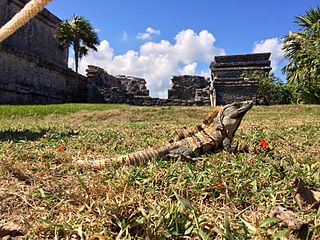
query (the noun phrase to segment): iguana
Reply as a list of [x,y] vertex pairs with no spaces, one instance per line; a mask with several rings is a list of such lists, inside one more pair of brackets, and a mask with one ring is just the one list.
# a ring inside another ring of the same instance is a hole
[[250,110],[253,105],[253,101],[245,101],[241,102],[235,102],[216,109],[210,112],[208,117],[201,126],[199,126],[193,130],[188,132],[185,134],[181,134],[172,142],[156,149],[149,149],[132,153],[127,155],[105,160],[79,160],[77,163],[82,167],[86,168],[101,169],[109,166],[134,165],[139,165],[154,160],[158,160],[162,158],[176,158],[176,157],[188,160],[192,160],[192,158],[208,152],[216,152],[223,149],[230,153],[234,153],[237,151],[237,147],[231,147],[232,140],[246,112]]

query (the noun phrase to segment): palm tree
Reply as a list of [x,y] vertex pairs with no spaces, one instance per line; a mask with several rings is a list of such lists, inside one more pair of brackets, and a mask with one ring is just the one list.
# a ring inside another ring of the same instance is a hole
[[79,61],[83,56],[87,55],[90,49],[97,51],[97,47],[99,44],[99,39],[96,32],[88,20],[81,16],[73,16],[70,20],[61,22],[57,29],[56,34],[56,38],[60,43],[61,46],[66,47],[73,46],[76,72],[78,73],[78,69]]
[[295,21],[301,28],[303,30],[312,34],[317,34],[319,37],[320,31],[320,8],[318,5],[318,7],[307,10],[305,15],[301,16],[297,16]]
[[288,64],[283,67],[282,71],[287,74],[288,83],[302,87],[304,92],[314,99],[315,102],[320,102],[320,6],[306,11],[305,15],[296,17],[295,21],[300,27],[300,31],[296,32],[290,32],[289,35],[284,38],[284,42],[283,49],[285,53],[285,57],[288,61]]

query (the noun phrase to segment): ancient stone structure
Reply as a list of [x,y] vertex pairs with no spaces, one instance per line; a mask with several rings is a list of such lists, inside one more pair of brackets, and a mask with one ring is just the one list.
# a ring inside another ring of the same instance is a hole
[[86,78],[68,69],[60,67],[54,64],[48,62],[42,61],[35,57],[13,51],[12,49],[3,46],[0,50],[0,103],[5,104],[41,104],[52,103],[75,102],[82,102],[86,101],[87,86],[87,82]]
[[87,70],[88,88],[88,102],[101,103],[131,103],[132,99],[136,97],[149,97],[149,92],[146,88],[146,81],[143,79],[130,76],[127,77],[123,75],[113,76],[109,74],[101,68],[95,66],[89,65]]
[[184,75],[182,76],[174,76],[171,80],[172,84],[171,89],[168,90],[168,99],[178,99],[194,101],[202,104],[197,104],[199,105],[209,105],[210,103],[210,79],[206,79],[205,77],[199,76]]
[[[23,52],[43,60],[65,67],[67,67],[68,59],[68,48],[62,49],[54,37],[57,25],[62,21],[45,9],[37,15],[5,41],[4,44],[21,52]],[[11,19],[29,0],[0,0],[0,27]]]
[[193,97],[186,99],[180,98],[162,99],[149,97],[149,92],[146,88],[146,83],[145,79],[128,76],[113,76],[109,74],[101,68],[89,65],[87,70],[88,88],[88,102],[95,103],[123,103],[148,106],[181,106],[204,105],[208,105],[209,103],[207,96],[207,80],[205,78],[197,77],[198,81],[200,78],[202,83],[196,86],[202,86],[202,88],[193,90]]
[[[54,36],[57,26],[62,21],[47,10],[43,10],[14,34],[0,44],[0,104],[20,104],[78,102],[113,103],[124,103],[150,106],[155,105],[180,105],[184,106],[197,105],[210,105],[210,80],[200,76],[173,76],[172,81],[172,88],[168,90],[169,99],[150,98],[145,79],[127,76],[112,76],[99,67],[89,66],[86,77],[78,74],[68,68],[68,49],[61,48]],[[216,98],[216,104],[221,105],[234,101],[249,99],[255,100],[260,80],[249,76],[256,71],[268,72],[271,70],[269,61],[270,53],[257,54],[237,55],[215,57],[215,61],[211,65],[212,77]],[[0,27],[8,21],[30,0],[0,0]],[[243,77],[244,72],[249,77]]]
[[[87,78],[67,68],[68,60],[68,49],[62,49],[54,37],[57,25],[62,21],[45,9],[27,24],[21,28],[14,34],[0,44],[0,103],[9,104],[59,103],[68,102],[85,102],[87,97]],[[27,0],[0,0],[0,27],[8,21],[29,1]]]
[[[217,56],[214,61],[210,66],[212,74],[213,84],[215,92],[216,105],[223,105],[235,101],[239,101],[253,99],[251,100],[256,101],[257,92],[259,87],[259,79],[254,78],[254,72],[262,72],[269,73],[271,69],[270,64],[269,57],[270,59],[270,53],[260,53],[256,54],[234,55],[221,56]],[[243,76],[246,75],[247,77]]]
[[141,96],[149,96],[149,89],[148,91],[146,87],[146,83],[145,79],[131,76],[119,75],[117,75],[116,78],[121,84],[123,87],[124,85],[125,91],[129,94],[131,94]]

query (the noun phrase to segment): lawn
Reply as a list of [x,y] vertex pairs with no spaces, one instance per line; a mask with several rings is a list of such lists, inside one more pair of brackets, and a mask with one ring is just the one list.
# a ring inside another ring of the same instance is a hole
[[[295,199],[296,180],[301,178],[307,186],[320,189],[320,105],[295,105],[260,107],[254,107],[245,117],[236,135],[236,140],[242,146],[248,146],[250,152],[231,155],[224,152],[203,156],[203,159],[193,163],[163,160],[140,166],[126,166],[116,169],[111,168],[98,171],[79,169],[74,162],[83,159],[103,159],[151,147],[157,147],[173,138],[177,130],[201,123],[210,107],[140,107],[125,105],[104,105],[66,104],[65,105],[31,106],[0,106],[0,221],[11,221],[21,227],[21,232],[29,239],[228,239],[275,239],[285,236],[296,240],[294,233],[289,236],[286,224],[272,217],[271,212],[275,206],[281,206],[294,212],[309,225],[308,239],[320,239],[320,207],[315,207],[302,212]],[[267,148],[261,148],[260,143],[263,138],[267,141]]]

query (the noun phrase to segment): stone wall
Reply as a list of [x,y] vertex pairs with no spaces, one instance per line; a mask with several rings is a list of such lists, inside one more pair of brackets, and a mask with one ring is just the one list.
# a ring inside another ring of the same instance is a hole
[[210,65],[215,93],[216,105],[224,105],[235,101],[252,100],[256,102],[257,93],[259,88],[259,79],[253,78],[254,77],[244,78],[243,74],[249,75],[255,72],[262,72],[269,73],[271,69],[270,64],[269,57],[270,59],[270,53],[260,53],[258,54],[232,55],[220,56],[215,57],[215,61]]
[[254,79],[245,79],[241,80],[237,79],[228,79],[230,80],[218,81],[214,82],[215,93],[216,99],[216,105],[223,105],[236,101],[253,100],[256,104],[256,97],[259,86],[258,80]]
[[148,91],[146,87],[146,83],[145,79],[131,76],[119,75],[117,75],[116,78],[121,84],[124,88],[127,93],[140,96],[149,96],[149,89]]
[[77,102],[86,102],[87,96],[87,80],[84,76],[77,74],[70,69],[62,68],[58,65],[43,60],[17,51],[5,45],[0,46],[0,104],[39,104],[54,103]]
[[87,70],[88,86],[88,102],[95,103],[131,103],[132,99],[136,96],[145,97],[149,97],[149,92],[146,88],[146,83],[145,79],[128,76],[121,75],[115,76],[109,74],[101,68],[95,66],[89,65]]
[[[41,104],[54,103],[77,102],[87,102],[87,80],[84,76],[77,74],[67,67],[68,61],[68,49],[62,49],[54,37],[56,29],[61,20],[49,12],[48,10],[44,9],[16,32],[2,43],[0,45],[0,104]],[[20,11],[29,0],[0,0],[0,27],[9,21],[16,13]]]
[[[62,49],[54,37],[57,25],[62,21],[45,9],[27,23],[11,36],[3,42],[3,44],[24,53],[34,56],[47,62],[53,63],[62,67],[67,67],[68,61],[68,48]],[[0,26],[2,26],[12,18],[29,0],[0,0]]]
[[88,102],[93,103],[121,103],[137,105],[150,106],[178,106],[209,105],[209,102],[202,96],[208,94],[202,89],[198,89],[195,93],[195,97],[192,99],[183,99],[179,98],[175,99],[165,99],[153,98],[149,96],[149,92],[146,88],[146,83],[145,79],[128,76],[113,76],[109,74],[101,68],[92,65],[88,67],[87,71],[88,87]]
[[193,100],[195,99],[197,90],[209,88],[210,84],[210,80],[205,78],[205,77],[200,76],[185,75],[181,76],[174,76],[171,80],[171,89],[168,90],[168,99],[176,99]]
[[210,79],[206,79],[206,78],[202,76],[186,75],[180,76],[174,76],[171,80],[171,89],[168,90],[168,99],[179,99],[183,100],[192,101],[197,105],[210,105]]

